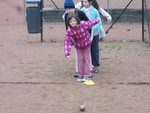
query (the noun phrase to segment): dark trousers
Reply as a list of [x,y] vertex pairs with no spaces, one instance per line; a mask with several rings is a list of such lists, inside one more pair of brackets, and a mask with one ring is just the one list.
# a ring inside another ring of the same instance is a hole
[[99,35],[95,35],[97,36],[94,36],[92,41],[91,48],[91,53],[92,65],[95,66],[100,66],[99,59]]

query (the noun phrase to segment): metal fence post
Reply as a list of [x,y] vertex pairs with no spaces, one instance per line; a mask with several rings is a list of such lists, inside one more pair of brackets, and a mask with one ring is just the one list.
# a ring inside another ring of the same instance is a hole
[[41,20],[40,24],[41,23],[40,27],[41,33],[41,42],[43,42],[43,0],[41,0],[40,9],[40,22]]
[[142,0],[142,41],[144,41],[144,0]]

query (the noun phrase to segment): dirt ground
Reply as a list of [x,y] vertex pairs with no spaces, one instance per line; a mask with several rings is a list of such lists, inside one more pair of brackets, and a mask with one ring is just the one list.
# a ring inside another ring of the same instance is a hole
[[[10,7],[6,4],[1,2],[1,3],[5,7],[7,6],[8,11],[1,13],[3,15],[0,21],[0,63],[0,113],[70,113],[80,113],[79,108],[80,104],[84,104],[86,108],[84,112],[87,113],[149,113],[150,109],[150,46],[140,41],[106,41],[100,44],[101,49],[100,54],[101,58],[100,59],[101,65],[99,74],[93,74],[92,81],[96,84],[92,86],[87,86],[75,80],[77,79],[73,77],[74,70],[74,56],[75,50],[73,46],[71,52],[71,57],[68,59],[64,57],[63,48],[63,42],[58,40],[54,41],[39,42],[39,36],[33,35],[29,35],[27,32],[26,25],[22,23],[22,13],[18,12],[14,7]],[[3,14],[7,12],[13,10],[13,13],[8,15]]]

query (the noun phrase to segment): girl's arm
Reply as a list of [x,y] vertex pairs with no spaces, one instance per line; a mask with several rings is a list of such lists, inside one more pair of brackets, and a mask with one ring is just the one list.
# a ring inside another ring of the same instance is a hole
[[72,42],[72,38],[69,34],[68,29],[66,32],[66,37],[64,43],[64,49],[65,57],[69,57],[70,55],[71,48]]
[[89,20],[85,13],[83,11],[79,10],[78,13],[79,18],[80,16],[80,20],[83,20],[88,21]]
[[82,7],[82,3],[81,2],[77,2],[79,3],[75,4],[75,8],[80,9]]
[[94,10],[93,16],[94,14],[94,18],[100,18],[99,22],[91,28],[94,30],[92,31],[96,33],[96,30],[97,32],[99,28],[102,24],[102,23],[99,13],[96,9],[92,9]]
[[100,18],[97,18],[97,19],[86,21],[82,21],[81,24],[84,24],[85,28],[89,30],[90,29],[96,24],[100,21]]
[[66,12],[65,12],[62,17],[62,18],[65,22],[65,16]]
[[102,15],[108,19],[108,22],[111,22],[112,21],[112,17],[108,14],[110,13],[108,13],[103,9],[100,7],[99,6],[99,11]]

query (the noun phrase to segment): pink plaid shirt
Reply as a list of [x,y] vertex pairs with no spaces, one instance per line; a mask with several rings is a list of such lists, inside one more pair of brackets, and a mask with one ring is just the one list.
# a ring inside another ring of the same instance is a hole
[[92,27],[93,26],[99,22],[99,19],[93,19],[95,20],[85,21],[81,21],[80,24],[75,27],[69,27],[66,32],[66,38],[64,42],[64,47],[65,57],[70,56],[70,52],[72,43],[72,41],[74,41],[74,45],[76,49],[84,49],[90,46],[90,44],[91,44],[89,31]]

